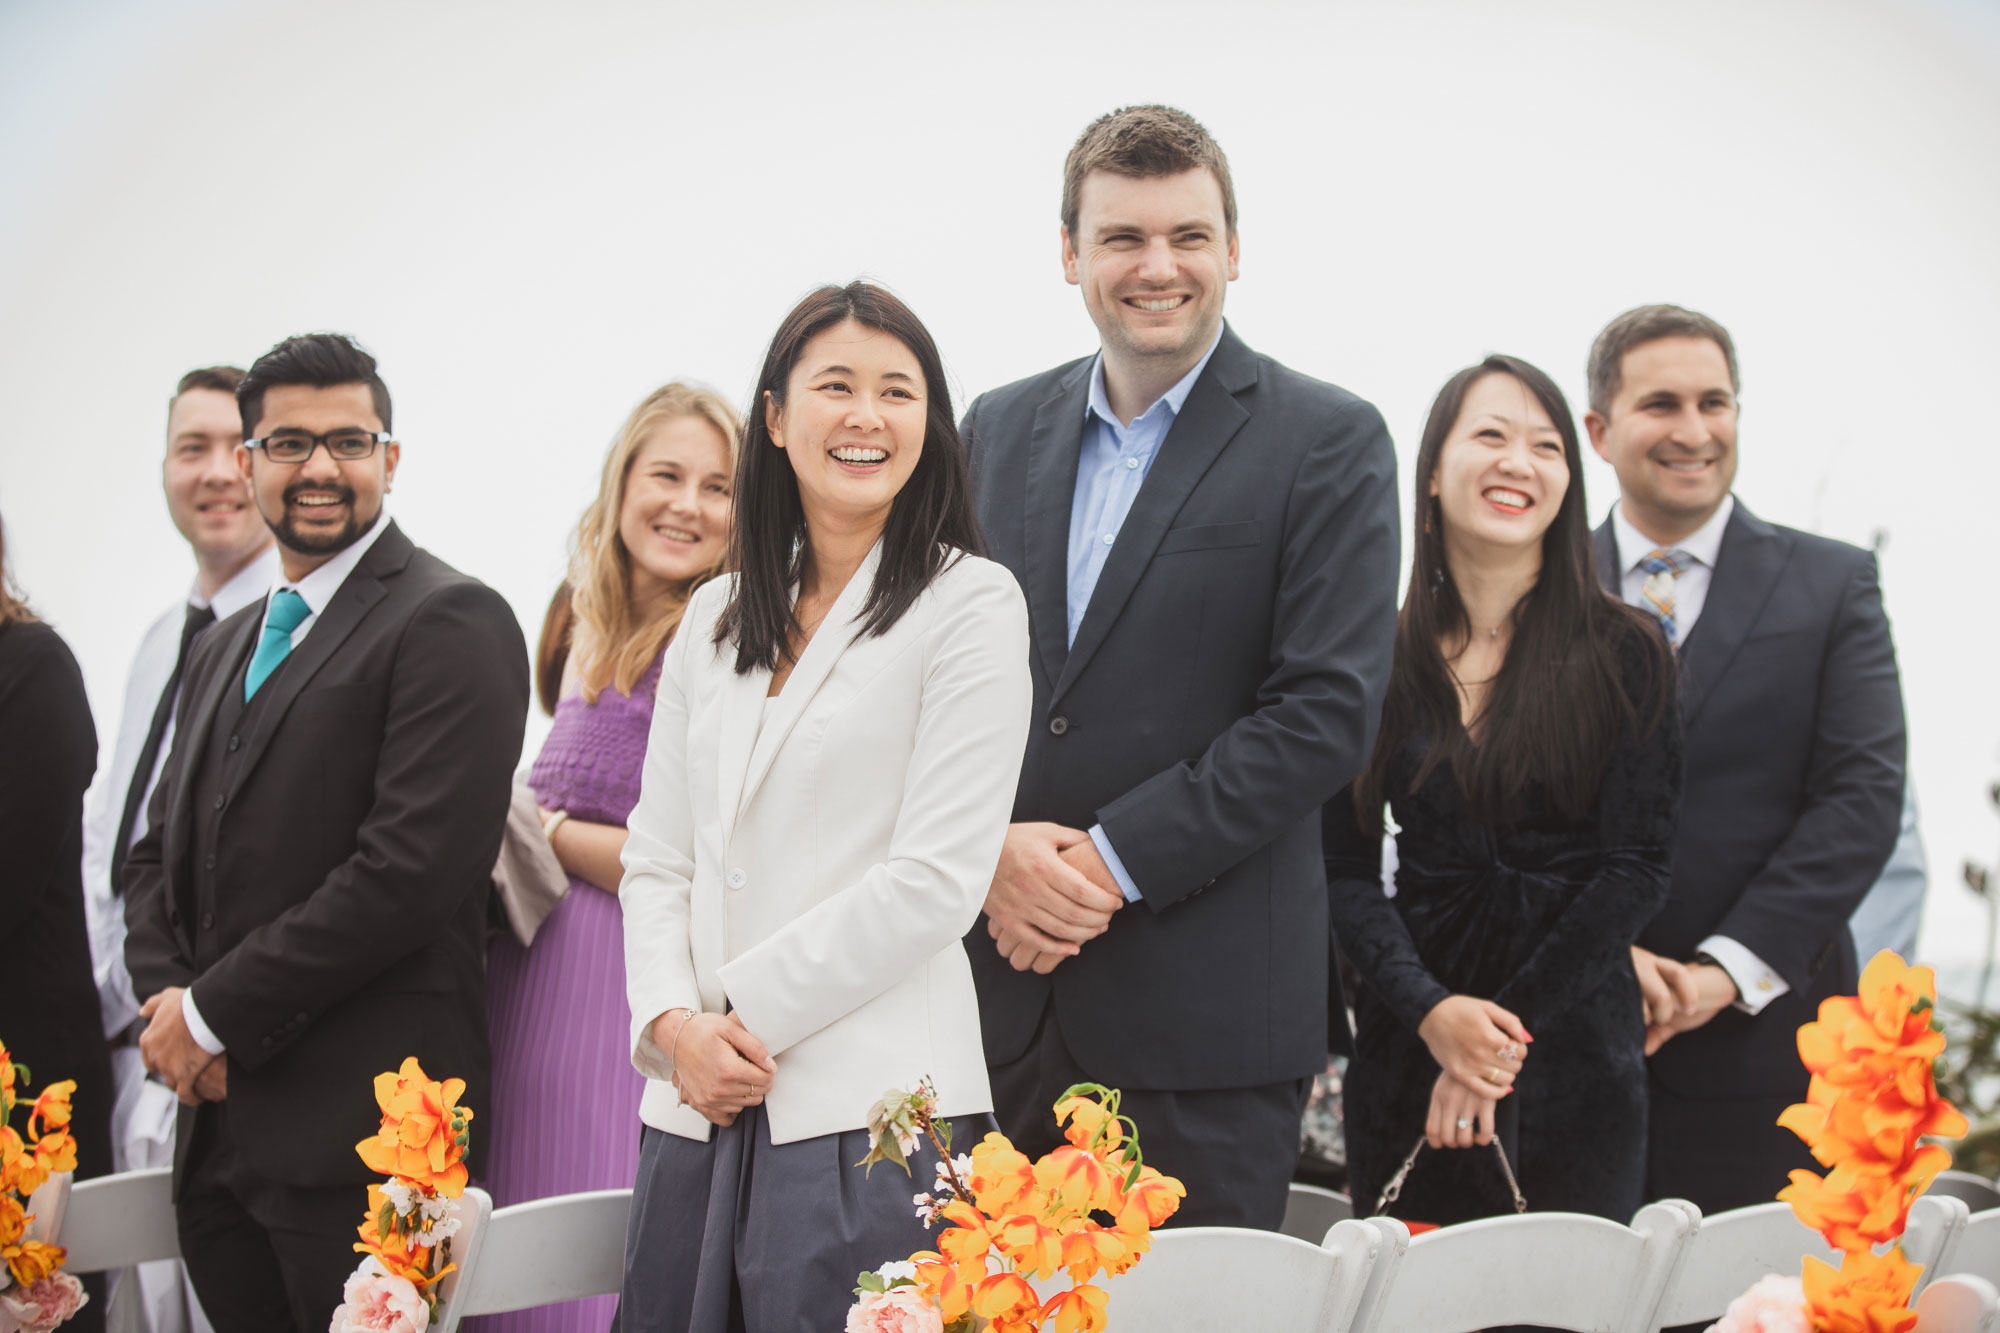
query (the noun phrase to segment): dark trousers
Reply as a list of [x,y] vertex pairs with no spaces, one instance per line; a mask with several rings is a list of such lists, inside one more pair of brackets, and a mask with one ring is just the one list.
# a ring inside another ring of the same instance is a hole
[[1693,1099],[1668,1091],[1656,1078],[1649,1080],[1650,1103],[1647,1199],[1684,1198],[1694,1202],[1705,1215],[1774,1200],[1795,1168],[1823,1172],[1796,1134],[1774,1123],[1787,1106],[1805,1098],[1803,1081],[1796,1096],[1762,1096],[1728,1099]]
[[344,1283],[360,1259],[352,1247],[368,1203],[364,1185],[306,1189],[263,1180],[245,1167],[231,1141],[226,1102],[204,1104],[193,1118],[193,1138],[186,1155],[177,1207],[178,1231],[184,1261],[203,1309],[218,1333],[322,1333],[343,1298]]
[[[1189,1091],[1121,1089],[1120,1112],[1136,1123],[1145,1164],[1181,1181],[1188,1193],[1168,1226],[1218,1225],[1278,1230],[1284,1218],[1289,1187],[1299,1156],[1301,1120],[1313,1081],[1308,1077],[1252,1087]],[[996,1119],[1017,1148],[1033,1160],[1064,1142],[1051,1108],[1073,1083],[1102,1080],[1079,1064],[1066,1045],[1051,1005],[1045,1007],[1033,1039],[1020,1059],[989,1069]]]

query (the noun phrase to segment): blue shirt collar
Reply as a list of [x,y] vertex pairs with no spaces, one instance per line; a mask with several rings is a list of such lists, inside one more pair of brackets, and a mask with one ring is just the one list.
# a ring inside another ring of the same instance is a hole
[[[1220,329],[1215,340],[1194,367],[1143,412],[1134,418],[1134,422],[1152,413],[1162,401],[1167,404],[1169,414],[1176,417],[1219,345],[1222,334]],[[1101,350],[1093,359],[1086,410],[1086,421],[1092,413],[1108,424],[1125,430],[1108,403]]]

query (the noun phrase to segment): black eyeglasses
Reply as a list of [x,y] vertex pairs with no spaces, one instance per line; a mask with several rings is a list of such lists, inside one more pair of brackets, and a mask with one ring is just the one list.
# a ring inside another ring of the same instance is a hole
[[245,448],[262,449],[272,462],[287,464],[302,463],[309,459],[316,448],[324,444],[330,458],[339,461],[359,461],[372,456],[378,444],[387,442],[393,437],[387,432],[371,432],[348,429],[316,435],[301,431],[280,431],[264,437],[247,438],[243,442]]

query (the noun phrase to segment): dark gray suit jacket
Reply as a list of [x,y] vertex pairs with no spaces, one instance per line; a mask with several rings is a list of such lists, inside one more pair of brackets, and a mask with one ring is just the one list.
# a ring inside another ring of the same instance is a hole
[[1336,986],[1330,989],[1330,932],[1318,809],[1362,769],[1372,745],[1391,660],[1399,553],[1394,452],[1382,418],[1369,403],[1255,354],[1228,329],[1169,431],[1109,554],[1072,648],[1066,646],[1067,536],[1086,415],[1089,357],[980,396],[964,418],[978,507],[993,556],[1019,577],[1030,605],[1035,706],[1013,819],[1102,827],[1144,897],[1047,977],[1013,971],[997,954],[983,918],[968,938],[989,1061],[1002,1064],[1022,1054],[1050,997],[1070,1051],[1098,1078],[1124,1087],[1179,1090],[1254,1086],[1323,1071],[1329,1040],[1346,1041]]
[[[380,1123],[371,1081],[414,1054],[432,1079],[465,1078],[464,1102],[480,1117],[490,1109],[483,985],[487,899],[526,721],[528,678],[525,644],[511,609],[497,593],[419,549],[393,523],[362,558],[304,639],[262,687],[225,751],[238,758],[230,788],[209,796],[217,775],[202,772],[226,694],[240,692],[265,609],[263,599],[203,632],[192,648],[176,712],[185,719],[153,795],[147,831],[126,862],[127,961],[138,995],[190,985],[202,1016],[228,1050],[228,1126],[237,1152],[263,1179],[292,1186],[338,1186],[370,1179],[353,1146]],[[196,820],[217,819],[213,867],[195,864]],[[199,879],[213,883],[213,908],[197,908]],[[472,1142],[475,1171],[484,1135],[476,1118]],[[190,1141],[185,1110],[178,1147]]]
[[[1686,755],[1683,797],[1669,902],[1638,940],[1642,947],[1684,960],[1712,933],[1734,939],[1762,958],[1792,989],[1754,1017],[1730,1007],[1698,1031],[1671,1039],[1650,1061],[1655,1078],[1682,1097],[1721,1098],[1803,1093],[1807,1079],[1796,1053],[1796,1030],[1828,995],[1852,992],[1859,977],[1846,921],[1879,875],[1898,835],[1904,779],[1905,731],[1898,670],[1872,554],[1843,543],[1766,523],[1738,502],[1727,524],[1702,612],[1680,653]],[[1619,555],[1609,520],[1595,533],[1600,575],[1614,595],[1620,594]]]

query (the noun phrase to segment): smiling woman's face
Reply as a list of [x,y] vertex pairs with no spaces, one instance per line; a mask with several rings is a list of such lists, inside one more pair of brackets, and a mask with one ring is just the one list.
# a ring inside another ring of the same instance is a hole
[[848,319],[821,332],[807,342],[789,377],[783,407],[766,400],[766,422],[773,444],[785,450],[794,472],[808,525],[832,523],[881,526],[921,455],[926,427],[927,389],[917,357],[895,336]]
[[631,457],[619,517],[619,535],[631,557],[632,594],[638,602],[674,586],[682,586],[719,565],[728,539],[731,510],[731,466],[728,442],[707,418],[685,414],[654,425]]
[[1442,447],[1430,484],[1430,494],[1438,499],[1448,545],[1467,552],[1479,548],[1515,549],[1538,545],[1560,509],[1570,478],[1562,437],[1535,395],[1513,375],[1491,372],[1468,388],[1458,416]]

